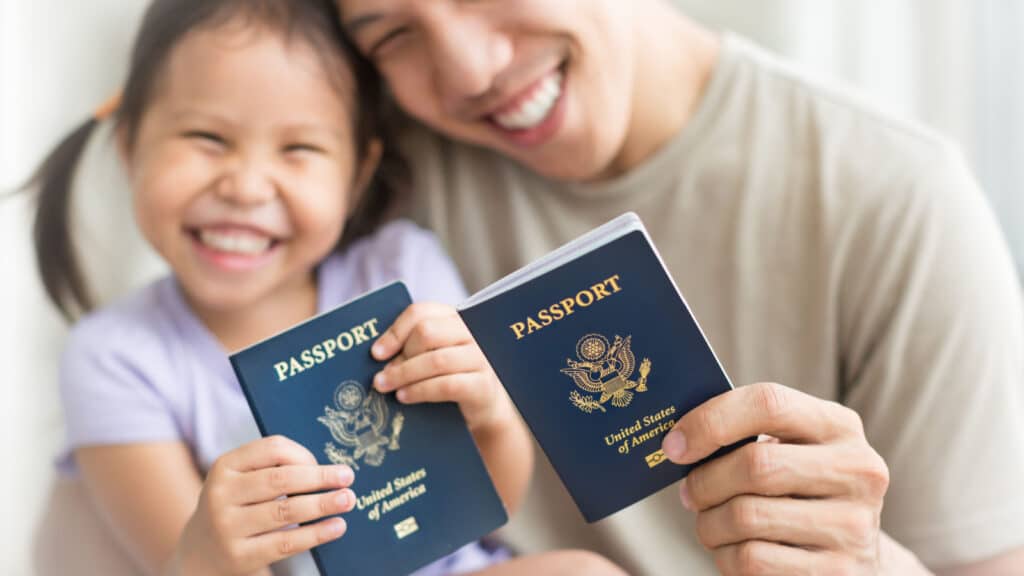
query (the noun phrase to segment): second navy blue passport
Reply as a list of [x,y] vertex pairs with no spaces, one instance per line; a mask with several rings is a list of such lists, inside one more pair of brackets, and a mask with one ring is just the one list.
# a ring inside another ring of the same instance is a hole
[[460,307],[460,313],[587,521],[591,523],[634,503],[684,477],[693,466],[678,466],[668,461],[660,448],[663,437],[682,415],[708,399],[733,388],[637,217],[629,212],[478,293]]
[[321,464],[346,464],[354,468],[357,508],[344,516],[349,528],[342,538],[315,548],[312,553],[322,575],[403,576],[504,525],[508,518],[456,404],[400,405],[392,394],[382,395],[370,388],[373,375],[384,366],[370,357],[370,346],[412,301],[403,283],[393,283],[231,356],[231,361],[263,436],[281,434],[306,446]]

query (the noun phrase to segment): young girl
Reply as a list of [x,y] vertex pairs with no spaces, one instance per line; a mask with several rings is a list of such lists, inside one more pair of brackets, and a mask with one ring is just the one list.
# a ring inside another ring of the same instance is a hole
[[[68,467],[79,472],[122,543],[149,574],[266,574],[315,574],[307,549],[344,535],[343,515],[354,507],[353,470],[339,466],[319,466],[308,450],[284,437],[260,439],[226,355],[391,280],[404,279],[416,299],[452,302],[463,296],[459,280],[435,239],[406,222],[381,223],[391,196],[376,167],[391,164],[390,150],[378,136],[377,94],[371,71],[342,44],[331,2],[311,0],[155,0],[142,23],[122,100],[114,115],[116,138],[133,188],[134,214],[144,236],[169,265],[174,274],[77,323],[68,342],[60,377],[68,434]],[[373,349],[378,359],[392,359],[374,382],[382,391],[396,391],[400,402],[458,402],[506,506],[514,510],[523,493],[532,464],[528,436],[490,368],[452,308],[438,304],[418,304],[408,309]],[[48,294],[67,316],[90,311],[91,300],[68,233],[69,180],[76,160],[98,120],[90,120],[58,148],[38,173],[37,257]],[[482,570],[481,574],[538,573],[620,573],[597,556],[576,552],[554,553],[496,563],[502,552],[476,542],[421,570],[420,575]]]

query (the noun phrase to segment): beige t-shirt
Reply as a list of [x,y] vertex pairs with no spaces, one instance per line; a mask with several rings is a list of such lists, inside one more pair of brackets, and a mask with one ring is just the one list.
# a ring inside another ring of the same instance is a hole
[[[1024,545],[1024,321],[1020,285],[995,220],[962,156],[951,144],[919,128],[889,118],[843,94],[810,81],[742,39],[726,35],[719,63],[695,116],[678,135],[641,166],[615,180],[585,185],[550,182],[489,151],[458,145],[414,127],[406,138],[416,174],[413,216],[440,235],[473,291],[628,209],[639,214],[734,384],[774,381],[850,406],[862,415],[868,440],[890,466],[891,482],[883,513],[883,529],[932,566],[969,562]],[[634,574],[710,573],[714,564],[695,538],[694,517],[679,505],[675,485],[603,521],[587,526],[542,456],[526,504],[507,532],[525,551],[580,546],[603,553]]]

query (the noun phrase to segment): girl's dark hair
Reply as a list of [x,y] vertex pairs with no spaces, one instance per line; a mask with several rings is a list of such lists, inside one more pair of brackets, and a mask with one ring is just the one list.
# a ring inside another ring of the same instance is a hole
[[[143,115],[172,51],[189,32],[237,21],[281,34],[289,42],[297,39],[309,43],[324,63],[329,75],[340,65],[349,67],[355,80],[356,104],[354,113],[356,158],[362,158],[375,138],[385,144],[380,166],[349,216],[338,249],[371,232],[383,221],[395,195],[402,186],[407,175],[406,166],[386,137],[380,80],[371,64],[358,53],[344,37],[334,3],[330,0],[154,0],[145,14],[133,48],[128,78],[112,120],[130,145],[134,141]],[[26,187],[37,189],[38,203],[33,230],[37,265],[49,297],[67,319],[90,310],[94,302],[71,240],[70,193],[76,164],[100,120],[91,118],[68,135],[43,162]],[[341,75],[332,75],[332,81],[342,81]]]

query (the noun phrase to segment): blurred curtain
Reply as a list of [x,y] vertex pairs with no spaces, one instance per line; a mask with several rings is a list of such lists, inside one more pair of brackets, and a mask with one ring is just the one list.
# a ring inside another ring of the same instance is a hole
[[[1016,0],[673,0],[694,17],[716,27],[732,29],[794,60],[811,73],[848,82],[892,113],[920,120],[962,143],[1005,228],[1019,265],[1024,266],[1024,154],[1024,55],[1019,37],[1024,30],[1024,5]],[[123,76],[130,39],[146,0],[34,0],[0,0],[0,189],[7,190],[23,180],[47,149],[117,88]],[[0,200],[0,359],[3,363],[0,433],[8,440],[4,458],[17,472],[0,475],[0,492],[14,496],[13,520],[0,526],[5,553],[0,556],[0,574],[31,574],[30,529],[44,508],[52,473],[51,463],[61,434],[55,381],[57,357],[66,329],[45,301],[32,263],[30,234],[30,203],[21,198]],[[79,176],[86,189],[77,197],[88,199],[78,211],[93,218],[82,228],[90,270],[98,270],[101,292],[109,297],[153,275],[160,267],[140,244],[127,216],[127,197],[113,157],[102,136],[95,139],[87,165]]]
[[1001,221],[1020,271],[1024,272],[1024,100],[1024,2],[1010,0],[675,0],[687,13],[716,28],[734,30],[791,59],[810,73],[850,84],[882,108],[900,116],[920,121],[960,142]]

